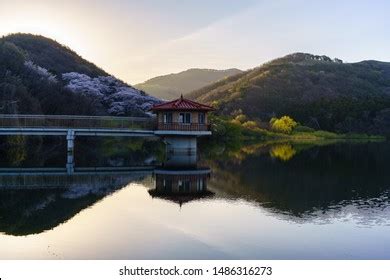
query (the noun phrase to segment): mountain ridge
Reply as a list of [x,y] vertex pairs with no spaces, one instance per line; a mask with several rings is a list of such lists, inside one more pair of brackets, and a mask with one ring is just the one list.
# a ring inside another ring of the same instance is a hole
[[[358,132],[383,134],[390,135],[390,63],[373,60],[366,60],[354,63],[344,63],[339,59],[332,59],[324,55],[315,55],[304,53],[295,53],[270,61],[260,66],[244,71],[233,69],[224,70],[202,69],[191,69],[179,73],[152,78],[152,82],[164,80],[170,85],[169,77],[177,78],[179,74],[185,76],[181,81],[185,84],[194,77],[193,73],[201,73],[200,77],[206,77],[207,82],[216,78],[209,75],[217,73],[222,78],[201,88],[185,94],[188,98],[217,107],[217,114],[228,116],[244,114],[250,119],[265,122],[276,116],[289,115],[302,124],[317,129],[322,129],[339,132]],[[53,40],[37,35],[17,33],[0,38],[0,113],[11,114],[71,114],[94,115],[135,116],[147,116],[150,108],[161,100],[133,87],[114,77],[68,48]],[[186,87],[182,86],[175,95],[185,93]],[[194,85],[202,79],[195,79]]]
[[[8,42],[10,42],[17,46],[25,52],[29,60],[42,67],[54,74],[70,72],[76,72],[88,75],[92,77],[103,76],[108,76],[109,74],[99,67],[83,58],[70,48],[67,46],[60,43],[55,40],[40,35],[18,33],[12,34],[2,37]],[[55,55],[52,53],[56,52]]]
[[51,39],[38,35],[17,33],[0,38],[0,113],[13,114],[68,114],[91,115],[138,116],[145,116],[149,114],[148,110],[154,105],[162,101],[141,91],[110,75],[94,64],[84,59],[71,49]]
[[155,77],[148,80],[142,83],[134,85],[137,88],[152,94],[157,97],[164,99],[173,99],[178,98],[181,94],[185,94],[212,83],[236,74],[242,72],[242,71],[236,68],[232,68],[223,70],[200,68],[191,68],[184,71]]
[[355,63],[344,63],[339,59],[331,59],[326,56],[320,56],[304,53],[296,53],[272,60],[262,65],[190,93],[185,96],[196,101],[217,106],[219,114],[229,116],[242,113],[255,120],[268,121],[273,117],[288,115],[305,125],[318,129],[323,129],[340,132],[390,133],[390,63],[369,60]]

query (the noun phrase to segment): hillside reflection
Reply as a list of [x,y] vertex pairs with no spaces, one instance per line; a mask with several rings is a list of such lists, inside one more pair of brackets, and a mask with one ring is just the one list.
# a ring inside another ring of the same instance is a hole
[[[264,210],[275,217],[298,223],[331,223],[336,219],[352,219],[363,225],[369,226],[375,224],[388,225],[390,220],[390,174],[387,169],[390,164],[390,146],[386,143],[374,143],[356,144],[348,143],[318,146],[299,146],[292,144],[280,143],[273,146],[260,145],[246,148],[246,153],[228,158],[224,157],[198,161],[195,155],[171,157],[161,164],[139,166],[135,168],[120,166],[77,168],[75,174],[69,175],[61,167],[43,168],[17,168],[3,167],[0,171],[0,232],[11,235],[26,235],[40,233],[53,228],[73,218],[76,214],[100,201],[105,197],[135,182],[142,184],[153,199],[176,203],[180,206],[199,202],[206,203],[218,200],[250,203],[259,210]],[[149,160],[139,157],[137,162],[145,163]]]
[[62,171],[52,171],[48,168],[31,171],[30,169],[6,170],[0,170],[0,232],[12,235],[23,235],[36,234],[51,229],[68,220],[81,211],[93,205],[105,197],[133,182],[138,182],[144,179],[150,175],[152,171],[136,171],[112,170],[108,172],[101,171],[89,172],[80,172],[73,175],[67,175],[66,170]]
[[222,160],[210,161],[213,171],[213,175],[210,182],[210,188],[218,190],[221,195],[233,200],[242,199],[256,203],[282,218],[300,222],[307,221],[325,222],[331,218],[346,216],[347,214],[364,224],[380,222],[389,223],[389,208],[390,174],[387,169],[390,164],[390,146],[386,143],[350,144],[345,143],[326,146],[310,147],[306,150],[301,148],[291,159],[290,145],[270,147],[270,157],[261,148],[259,153],[254,153],[239,161],[230,161]]

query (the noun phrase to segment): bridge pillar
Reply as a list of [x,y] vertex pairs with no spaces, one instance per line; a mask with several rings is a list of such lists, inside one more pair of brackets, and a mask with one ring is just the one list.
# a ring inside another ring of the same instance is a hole
[[190,157],[196,160],[197,150],[197,137],[195,136],[166,136],[164,137],[164,141],[166,144],[166,153],[168,157],[168,160],[172,158],[174,158],[178,159],[182,157],[186,158],[187,159]]
[[67,132],[67,165],[66,163],[67,173],[69,174],[73,174],[74,170],[74,148],[75,134],[74,130],[69,129]]

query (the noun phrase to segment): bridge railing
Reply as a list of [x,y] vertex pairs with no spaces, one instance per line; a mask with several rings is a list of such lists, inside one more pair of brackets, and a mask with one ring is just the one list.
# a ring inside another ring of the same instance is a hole
[[175,122],[167,123],[159,122],[157,126],[157,129],[160,130],[166,130],[185,131],[209,131],[210,129],[210,125],[208,124],[188,123],[183,123]]
[[0,128],[20,127],[21,128],[76,128],[95,129],[142,129],[153,130],[155,127],[155,119],[147,117],[122,117],[100,116],[88,116],[66,115],[4,115],[0,114]]

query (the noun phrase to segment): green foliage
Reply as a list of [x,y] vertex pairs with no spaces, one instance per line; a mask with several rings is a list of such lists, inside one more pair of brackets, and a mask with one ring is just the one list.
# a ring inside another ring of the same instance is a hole
[[26,148],[26,137],[24,136],[17,135],[15,136],[9,136],[6,141],[8,146],[8,160],[12,167],[13,166],[19,166],[21,162],[22,162],[26,159],[27,155]]
[[[327,57],[298,53],[274,60],[261,66],[247,71],[191,93],[189,97],[201,102],[211,104],[218,99],[218,114],[229,116],[240,110],[250,119],[270,120],[274,116],[288,115],[303,125],[319,130],[326,130],[344,133],[351,132],[375,134],[390,134],[390,96],[387,91],[390,86],[390,63],[374,61],[366,61],[358,63],[344,63],[337,59],[333,60]],[[241,94],[237,94],[237,89],[242,89],[241,85],[246,85]]]
[[[317,130],[303,126],[298,126],[294,120],[287,116],[278,119],[274,117],[271,121],[272,125],[278,127],[278,131],[271,131],[260,127],[256,121],[250,120],[238,111],[234,118],[220,116],[213,114],[209,118],[212,124],[212,136],[209,138],[201,138],[200,143],[202,154],[213,157],[217,156],[220,157],[232,156],[238,159],[242,158],[243,154],[250,154],[251,152],[247,145],[252,143],[253,147],[266,145],[268,143],[277,143],[270,151],[271,156],[279,159],[283,161],[287,161],[293,157],[298,151],[290,145],[286,145],[284,141],[290,141],[296,143],[324,143],[324,141],[343,141],[352,139],[356,140],[359,139],[365,141],[382,141],[386,138],[378,136],[372,136],[365,134],[339,134],[327,131]],[[279,126],[282,127],[279,131]]]
[[27,58],[36,64],[47,69],[51,72],[56,75],[69,72],[76,72],[86,74],[93,77],[101,75],[108,75],[106,72],[81,57],[76,53],[67,47],[62,45],[55,41],[38,35],[26,34],[12,34],[0,39],[13,44],[25,53]]
[[234,123],[240,124],[244,123],[247,119],[247,118],[244,114],[240,114],[236,116],[233,120]]
[[247,121],[242,124],[244,128],[246,128],[252,130],[258,129],[258,124],[254,121]]
[[342,138],[342,135],[338,135],[338,134],[332,132],[319,130],[320,131],[317,131],[313,132],[313,135],[317,136],[317,137],[330,139],[333,138]]
[[294,121],[291,117],[287,116],[284,116],[278,119],[276,118],[272,118],[270,121],[271,128],[273,131],[287,134],[291,134],[291,133],[296,126],[297,126],[297,122]]
[[298,125],[294,128],[293,133],[311,132],[312,132],[316,131],[312,128],[306,126]]
[[234,123],[233,123],[228,119],[218,117],[214,115],[209,115],[209,119],[212,124],[212,129],[213,137],[216,139],[222,139],[226,142],[231,142],[233,143],[239,140],[242,136],[242,128],[238,125]]
[[163,161],[165,154],[165,144],[161,141],[149,141],[142,138],[122,138],[106,138],[102,140],[101,145],[101,153],[104,157],[108,157],[112,158],[119,157],[126,155],[131,156],[133,162],[139,162],[143,160],[147,157],[155,156],[159,161]]
[[53,73],[61,74],[63,72],[80,71],[87,74],[101,74],[105,73],[82,59],[69,49],[53,41],[43,37],[23,34],[16,34],[0,38],[0,114],[68,114],[93,115],[97,114],[97,109],[90,98],[76,94],[66,89],[62,83],[60,76],[57,76],[57,82],[52,82],[44,78],[38,73],[25,66],[25,61],[32,59],[34,62],[43,63],[39,65],[51,69]]
[[25,57],[22,51],[12,43],[1,40],[0,41],[0,72],[4,74],[6,70],[14,72],[18,72],[23,67],[25,59]]

